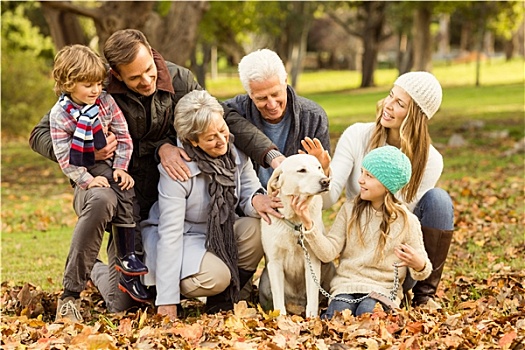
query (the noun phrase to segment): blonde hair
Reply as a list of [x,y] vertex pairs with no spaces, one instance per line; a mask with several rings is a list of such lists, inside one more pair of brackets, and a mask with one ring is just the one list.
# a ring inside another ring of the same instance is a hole
[[179,100],[175,108],[174,127],[180,140],[186,143],[193,141],[197,142],[199,135],[206,132],[214,116],[219,113],[222,116],[224,112],[223,108],[216,98],[212,96],[205,90],[195,90],[188,93]]
[[62,48],[56,55],[54,61],[54,66],[52,74],[55,83],[54,90],[57,96],[63,93],[71,93],[78,82],[95,82],[104,81],[107,77],[107,69],[101,57],[95,52],[87,46],[76,44]]
[[[388,237],[390,233],[390,225],[401,216],[403,219],[403,225],[402,232],[405,232],[407,221],[407,213],[403,210],[401,202],[390,192],[386,191],[384,202],[380,209],[382,214],[382,221],[380,225],[380,232],[379,241],[374,256],[375,261],[381,261],[384,256],[384,249]],[[360,195],[357,195],[353,202],[352,215],[347,227],[348,240],[353,232],[356,232],[358,240],[363,247],[364,245],[364,233],[374,212],[371,201],[361,199]],[[361,225],[363,215],[367,215],[364,225]]]
[[[408,108],[408,112],[400,128],[401,145],[400,150],[410,159],[412,167],[412,175],[409,182],[401,191],[405,202],[409,203],[413,201],[416,196],[417,192],[422,180],[424,171],[427,163],[431,141],[430,135],[428,129],[428,118],[411,98]],[[374,149],[385,145],[387,140],[389,130],[381,125],[381,121],[385,99],[381,99],[376,106],[376,118],[375,127],[367,149],[368,152]]]

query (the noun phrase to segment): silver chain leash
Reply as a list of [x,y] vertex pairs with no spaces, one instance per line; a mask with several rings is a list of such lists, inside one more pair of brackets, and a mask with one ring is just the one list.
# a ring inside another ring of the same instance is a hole
[[326,297],[330,300],[342,301],[347,303],[354,304],[359,303],[365,299],[371,297],[384,303],[388,306],[393,309],[392,305],[393,306],[397,307],[394,302],[397,296],[397,291],[399,287],[399,273],[397,264],[394,265],[394,281],[392,290],[390,292],[390,296],[388,297],[381,293],[375,292],[371,292],[364,296],[360,298],[356,299],[350,299],[332,296],[332,295],[322,288],[321,284],[313,269],[309,253],[304,243],[304,235],[299,229],[298,231],[300,232],[298,242],[301,246],[304,252],[305,258],[308,264],[311,275],[320,292]]

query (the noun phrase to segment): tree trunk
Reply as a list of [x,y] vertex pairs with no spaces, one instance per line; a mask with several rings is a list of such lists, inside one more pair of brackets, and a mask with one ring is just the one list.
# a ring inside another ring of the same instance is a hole
[[291,3],[293,16],[297,20],[288,22],[292,25],[289,27],[288,44],[288,59],[287,63],[291,78],[290,81],[291,86],[295,88],[297,87],[298,78],[302,70],[303,61],[306,54],[307,38],[309,29],[311,25],[313,17],[313,9],[308,2],[299,1]]
[[505,54],[506,61],[510,61],[513,57],[515,45],[514,47],[514,35],[510,40],[506,40],[504,43],[503,49]]
[[411,70],[413,63],[413,49],[412,40],[409,39],[407,34],[399,34],[399,46],[397,58],[397,64],[399,75],[401,75]]
[[430,71],[432,68],[432,37],[430,32],[430,28],[432,12],[432,7],[423,4],[414,10],[414,25],[413,29],[414,45],[414,69],[420,71]]
[[487,27],[487,20],[488,14],[490,10],[485,3],[481,2],[480,4],[481,8],[478,24],[479,28],[479,33],[477,39],[478,43],[477,47],[476,62],[476,82],[475,84],[478,88],[481,84],[480,80],[481,70],[481,55],[483,52],[484,41]]
[[374,74],[377,64],[377,56],[380,44],[383,38],[383,34],[382,34],[385,21],[385,12],[386,2],[381,2],[372,1],[368,2],[364,2],[361,8],[364,10],[364,18],[365,22],[362,31],[361,36],[363,43],[362,68],[362,79],[360,87],[370,87],[375,85],[374,78]]
[[[191,57],[191,67],[190,65],[192,71],[195,75],[198,82],[200,86],[204,89],[206,88],[206,75],[207,69],[211,60],[211,45],[207,43],[203,43],[197,46],[192,52]],[[200,55],[203,59],[199,63],[198,54],[200,48]]]
[[441,14],[439,17],[439,26],[438,45],[438,49],[439,55],[443,58],[448,57],[450,53],[450,14]]
[[207,1],[177,1],[171,3],[170,11],[167,16],[158,21],[155,31],[149,35],[154,36],[157,40],[155,47],[163,48],[161,52],[165,58],[181,65],[187,66],[187,61],[197,41],[198,29],[199,24],[205,12],[209,9],[209,5]]
[[86,45],[88,44],[88,40],[85,35],[76,16],[72,16],[66,11],[52,6],[53,2],[42,1],[41,6],[44,17],[49,26],[50,32],[56,51],[59,50],[65,46],[75,44],[81,44]]
[[99,41],[100,53],[107,38],[118,29],[133,28],[143,31],[151,45],[161,53],[165,59],[183,65],[187,64],[195,45],[199,22],[208,7],[207,1],[180,1],[172,2],[167,15],[162,17],[154,11],[155,1],[110,1],[102,2],[100,6],[95,8],[89,8],[82,5],[65,1],[43,1],[41,6],[49,11],[51,9],[62,14],[64,19],[57,22],[55,17],[45,16],[50,28],[54,28],[51,33],[57,48],[61,48],[63,44],[76,43],[85,44],[86,40],[82,41],[76,36],[67,42],[61,36],[71,36],[70,32],[74,32],[66,21],[68,17],[76,19],[76,16],[84,16],[90,18],[94,21]]
[[460,44],[459,46],[460,52],[466,52],[470,50],[470,45],[472,29],[472,26],[470,22],[465,22],[467,23],[462,23],[461,29],[460,40]]

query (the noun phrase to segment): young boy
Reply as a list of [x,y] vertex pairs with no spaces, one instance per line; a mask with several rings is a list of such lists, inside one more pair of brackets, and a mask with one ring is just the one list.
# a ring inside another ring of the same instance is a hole
[[[133,149],[133,145],[124,116],[112,97],[102,90],[102,84],[107,75],[107,70],[100,56],[86,46],[72,44],[59,51],[55,58],[53,73],[55,84],[55,91],[59,99],[50,112],[50,124],[53,148],[59,164],[62,170],[86,196],[108,195],[107,191],[112,191],[111,195],[115,204],[115,211],[112,219],[113,231],[118,256],[116,269],[127,275],[134,276],[146,274],[149,270],[135,255],[134,247],[135,239],[135,221],[133,215],[134,181],[127,171]],[[58,301],[56,320],[65,319],[76,322],[82,322],[83,318],[79,311],[80,305],[80,292],[84,289],[100,249],[101,240],[95,238],[103,235],[94,235],[92,226],[80,216],[74,231],[64,273],[64,291]],[[103,148],[106,144],[106,136],[109,131],[116,136],[117,146],[113,160],[95,160],[95,149]],[[76,202],[74,204],[75,210],[79,213]]]

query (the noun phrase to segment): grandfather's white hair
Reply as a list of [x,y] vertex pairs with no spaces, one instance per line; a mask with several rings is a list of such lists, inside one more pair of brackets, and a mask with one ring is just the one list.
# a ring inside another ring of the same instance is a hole
[[268,80],[277,76],[281,84],[286,83],[287,73],[284,64],[278,55],[274,51],[267,49],[261,49],[250,53],[243,57],[239,63],[238,68],[239,76],[242,84],[247,93],[251,95],[250,82],[260,82]]

